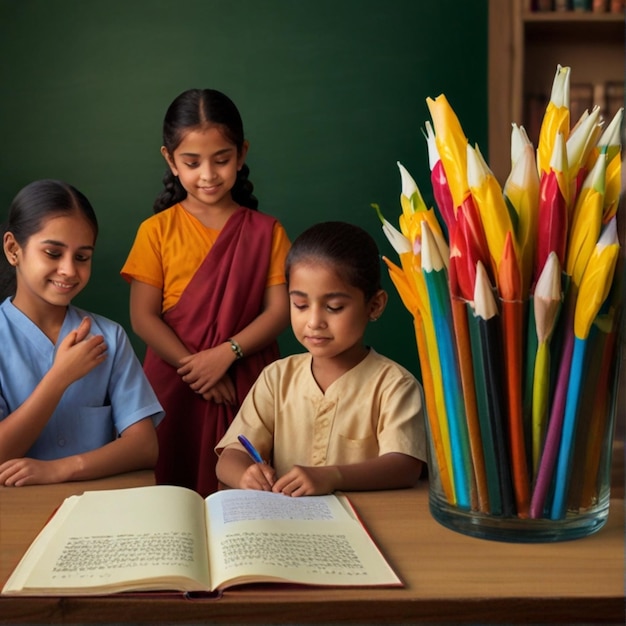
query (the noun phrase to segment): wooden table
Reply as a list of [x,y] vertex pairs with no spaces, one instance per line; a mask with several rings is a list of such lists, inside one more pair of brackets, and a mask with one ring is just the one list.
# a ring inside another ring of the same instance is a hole
[[[268,585],[227,590],[220,599],[185,599],[179,595],[86,597],[80,598],[0,598],[0,623],[125,622],[280,623],[402,623],[437,622],[524,623],[624,623],[624,499],[612,500],[609,521],[597,534],[576,541],[547,544],[513,544],[476,539],[448,530],[434,521],[429,512],[426,482],[416,489],[348,494],[368,529],[406,585],[401,589],[365,589],[309,588]],[[151,473],[141,472],[92,482],[20,488],[0,488],[0,586],[50,515],[66,496],[86,490],[137,486],[154,482]]]

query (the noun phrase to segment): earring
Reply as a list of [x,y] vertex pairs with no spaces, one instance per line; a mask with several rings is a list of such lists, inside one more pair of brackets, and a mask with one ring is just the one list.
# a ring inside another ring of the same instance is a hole
[[370,321],[375,322],[378,320],[378,317],[374,316],[370,316]]

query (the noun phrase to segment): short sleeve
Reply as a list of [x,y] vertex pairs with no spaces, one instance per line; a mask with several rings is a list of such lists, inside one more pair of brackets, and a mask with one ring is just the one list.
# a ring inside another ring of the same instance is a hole
[[[111,369],[108,391],[112,410],[112,418],[118,433],[146,417],[151,417],[155,426],[164,418],[164,412],[149,382],[126,334],[121,326],[114,324],[112,329],[115,333],[115,347],[114,360]],[[108,340],[109,346],[114,342]]]
[[143,222],[139,227],[132,247],[120,275],[129,283],[133,280],[143,282],[162,290],[164,285],[163,261],[159,243],[161,239],[159,231],[159,221],[151,218]]
[[224,448],[234,444],[238,444],[237,436],[243,434],[251,441],[264,459],[271,459],[274,443],[274,418],[276,407],[275,392],[274,394],[271,372],[275,369],[270,365],[265,368],[246,396],[235,418],[225,434],[215,447],[215,451],[219,457]]
[[393,383],[385,389],[381,404],[381,412],[378,424],[378,433],[379,455],[391,452],[399,452],[427,461],[427,442],[424,421],[423,394],[421,385],[413,376],[408,373],[395,379]]
[[274,224],[270,264],[267,281],[267,287],[286,283],[285,268],[285,261],[291,245],[284,227],[278,221]]

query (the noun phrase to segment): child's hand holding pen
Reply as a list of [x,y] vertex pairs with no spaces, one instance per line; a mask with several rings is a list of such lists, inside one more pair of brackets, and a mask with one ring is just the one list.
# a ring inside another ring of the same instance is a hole
[[254,463],[247,468],[241,478],[241,488],[262,490],[265,491],[271,491],[276,478],[274,468],[267,464],[253,445],[244,435],[239,435],[238,439]]

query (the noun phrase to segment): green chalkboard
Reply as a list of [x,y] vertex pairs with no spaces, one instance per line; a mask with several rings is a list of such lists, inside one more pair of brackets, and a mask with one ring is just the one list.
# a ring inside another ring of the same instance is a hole
[[[261,209],[279,218],[292,238],[313,222],[334,219],[356,222],[375,235],[382,252],[395,259],[369,203],[378,202],[394,224],[400,212],[398,159],[412,172],[428,203],[432,202],[426,146],[421,130],[429,116],[424,99],[445,93],[458,115],[469,139],[487,152],[487,0],[185,0],[0,0],[0,205],[3,217],[11,199],[22,186],[37,178],[61,178],[75,185],[91,199],[102,225],[91,282],[76,303],[117,320],[126,327],[139,354],[144,346],[131,332],[128,317],[128,286],[118,275],[139,223],[151,214],[152,201],[160,188],[164,165],[159,153],[162,116],[174,96],[191,87],[213,87],[228,93],[239,106],[251,146],[248,161]],[[370,329],[369,343],[417,373],[418,367],[412,324],[385,272],[385,286],[391,294],[387,313]],[[283,353],[301,351],[288,330],[281,338]]]

